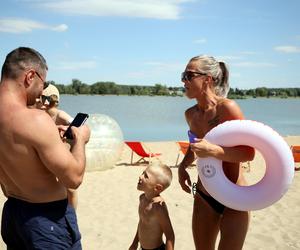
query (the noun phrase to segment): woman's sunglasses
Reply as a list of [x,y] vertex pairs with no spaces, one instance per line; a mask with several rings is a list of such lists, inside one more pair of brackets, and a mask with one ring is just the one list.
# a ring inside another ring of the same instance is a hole
[[187,81],[191,81],[194,77],[202,75],[206,75],[206,74],[199,72],[188,71],[184,71],[181,75],[181,80],[182,82]]

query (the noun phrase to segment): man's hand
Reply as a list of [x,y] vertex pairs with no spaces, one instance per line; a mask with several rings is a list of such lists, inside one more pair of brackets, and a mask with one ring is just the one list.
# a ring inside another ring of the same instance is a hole
[[87,125],[83,125],[79,127],[72,126],[71,129],[74,140],[75,141],[82,139],[86,144],[89,140],[90,136],[90,130],[88,126]]
[[64,141],[67,139],[63,138],[63,136],[68,127],[69,126],[63,125],[57,125],[57,126],[59,133],[60,136],[63,140]]

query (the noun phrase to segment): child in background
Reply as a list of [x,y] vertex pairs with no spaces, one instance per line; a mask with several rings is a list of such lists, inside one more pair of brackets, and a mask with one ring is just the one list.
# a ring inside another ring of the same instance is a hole
[[50,84],[49,85],[42,93],[41,99],[38,100],[37,104],[37,108],[44,110],[48,113],[55,123],[57,125],[69,125],[73,119],[70,115],[63,111],[58,109],[59,101],[59,91],[54,85]]
[[[129,249],[130,250],[136,250],[140,242],[141,249],[166,250],[173,250],[175,239],[173,228],[169,216],[167,207],[165,201],[160,195],[171,183],[172,177],[172,173],[169,167],[158,162],[156,162],[146,168],[140,177],[137,185],[137,189],[144,192],[144,193],[140,195],[139,202],[139,207],[138,211],[139,215],[139,221],[135,237]],[[164,244],[162,235],[165,234],[166,241]]]

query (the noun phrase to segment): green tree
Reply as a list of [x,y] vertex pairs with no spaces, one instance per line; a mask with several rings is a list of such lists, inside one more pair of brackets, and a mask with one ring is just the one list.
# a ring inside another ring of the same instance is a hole
[[268,91],[267,88],[263,87],[259,87],[261,88],[256,88],[255,92],[256,94],[256,96],[262,97],[266,97],[268,95]]

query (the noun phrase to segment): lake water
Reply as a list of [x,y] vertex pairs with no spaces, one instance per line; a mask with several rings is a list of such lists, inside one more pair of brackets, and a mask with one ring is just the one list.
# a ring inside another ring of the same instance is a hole
[[[68,95],[61,95],[60,108],[64,110],[73,116],[78,112],[82,112],[92,114],[96,113],[105,114],[115,119],[121,128],[125,140],[150,141],[168,141],[187,140],[187,133],[188,127],[185,121],[184,113],[186,109],[195,104],[195,100],[190,100],[185,97],[135,96],[92,96],[80,95],[76,96]],[[247,119],[258,121],[270,126],[283,136],[290,135],[300,135],[300,99],[261,98],[251,99],[237,100]]]

